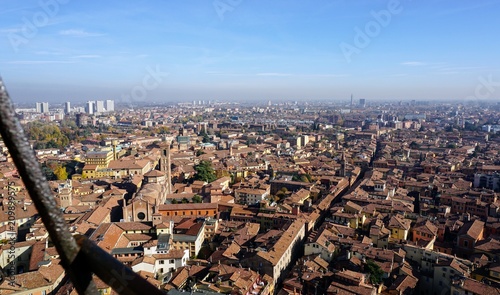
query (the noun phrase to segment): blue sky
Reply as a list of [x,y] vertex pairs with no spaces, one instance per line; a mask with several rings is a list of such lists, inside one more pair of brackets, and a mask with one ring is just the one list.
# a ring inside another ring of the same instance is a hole
[[[328,0],[309,1],[281,0],[266,1],[260,0],[121,1],[33,0],[0,0],[0,72],[14,101],[84,101],[90,99],[131,99],[152,101],[207,100],[310,100],[317,99],[348,100],[352,92],[355,97],[375,100],[446,99],[462,100],[473,95],[482,78],[496,82],[482,98],[496,100],[500,97],[500,60],[498,56],[500,45],[499,20],[500,0],[467,1],[463,0]],[[150,71],[158,72],[155,79],[151,77]]]

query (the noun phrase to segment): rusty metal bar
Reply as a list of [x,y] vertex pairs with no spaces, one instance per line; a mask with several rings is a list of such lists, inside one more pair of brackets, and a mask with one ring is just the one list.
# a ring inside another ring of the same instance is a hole
[[84,266],[85,262],[76,259],[79,252],[79,247],[69,231],[62,215],[53,196],[47,181],[41,170],[38,162],[33,151],[29,145],[26,137],[17,117],[12,103],[0,76],[0,133],[5,143],[29,194],[33,201],[35,206],[39,213],[51,239],[55,246],[60,256],[62,264],[79,294],[98,294],[97,288],[91,278],[92,274]]
[[82,235],[76,235],[75,238],[84,256],[91,271],[97,275],[102,280],[120,294],[127,295],[147,294],[149,295],[164,294],[162,291],[155,287],[122,263],[114,258],[86,237]]

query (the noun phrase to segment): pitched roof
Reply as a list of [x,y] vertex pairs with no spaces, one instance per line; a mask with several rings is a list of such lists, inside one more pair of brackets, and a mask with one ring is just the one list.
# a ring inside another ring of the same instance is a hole
[[471,238],[475,240],[478,240],[480,236],[484,229],[484,222],[478,220],[474,220],[474,221],[464,224],[458,233],[458,236],[466,236]]

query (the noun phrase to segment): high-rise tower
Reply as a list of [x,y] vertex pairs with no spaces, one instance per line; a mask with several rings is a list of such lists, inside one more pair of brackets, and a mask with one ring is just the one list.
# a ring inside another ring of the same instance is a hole
[[71,110],[71,103],[69,102],[65,102],[64,106],[64,110],[65,114],[70,114]]

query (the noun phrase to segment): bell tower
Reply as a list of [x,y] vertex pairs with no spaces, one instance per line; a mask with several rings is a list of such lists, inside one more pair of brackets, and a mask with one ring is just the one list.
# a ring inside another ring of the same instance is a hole
[[166,176],[166,191],[167,195],[172,193],[171,171],[171,162],[170,149],[171,141],[170,141],[165,138],[164,138],[161,145],[160,169],[160,171],[164,172]]

